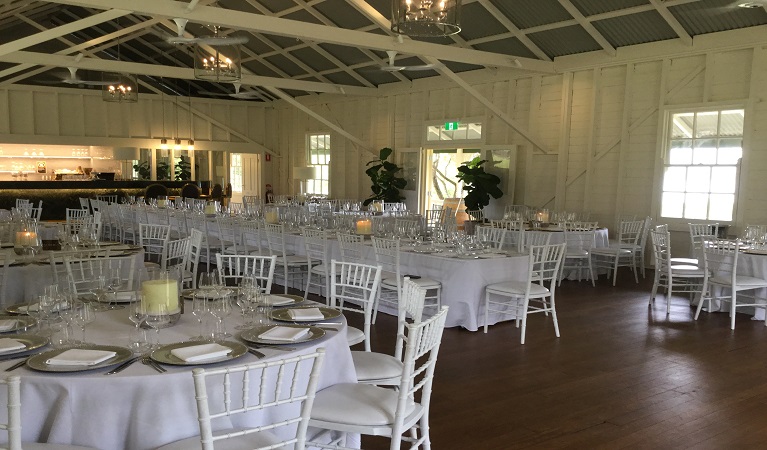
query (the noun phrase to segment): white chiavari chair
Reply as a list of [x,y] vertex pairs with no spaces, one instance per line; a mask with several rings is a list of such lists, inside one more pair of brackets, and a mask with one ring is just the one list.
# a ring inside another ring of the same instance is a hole
[[139,226],[139,240],[138,244],[144,249],[145,266],[150,267],[155,267],[159,266],[161,260],[164,247],[170,239],[170,226],[168,225],[140,223]]
[[[307,258],[307,265],[308,269],[306,286],[303,299],[307,299],[311,286],[316,286],[319,290],[319,295],[329,298],[328,293],[330,272],[328,238],[326,231],[306,227],[302,229],[302,235],[304,239],[304,245]],[[319,281],[313,282],[313,276],[319,277]]]
[[486,245],[490,245],[492,249],[500,250],[504,248],[507,233],[507,229],[487,226],[480,226],[475,229],[475,233],[480,241]]
[[381,266],[374,266],[366,264],[331,260],[330,265],[330,291],[328,299],[328,305],[344,312],[358,313],[363,315],[363,331],[351,326],[347,328],[347,341],[350,346],[360,343],[364,343],[365,351],[370,351],[370,330],[372,319],[381,280]]
[[277,256],[277,264],[282,270],[274,275],[281,277],[283,281],[284,293],[288,294],[288,288],[292,281],[299,279],[301,283],[300,287],[303,288],[303,276],[307,271],[308,265],[305,257],[291,254],[287,251],[285,239],[284,224],[264,224],[269,250],[271,254]]
[[673,292],[692,293],[701,293],[705,276],[705,271],[696,265],[682,264],[675,264],[671,257],[670,234],[667,228],[658,227],[650,233],[655,263],[655,272],[653,286],[649,301],[651,307],[661,286],[666,290],[666,313],[670,314],[670,300]]
[[407,339],[406,332],[407,316],[411,318],[414,323],[419,323],[422,318],[426,291],[406,277],[403,283],[402,301],[400,303],[398,313],[398,324],[394,356],[367,350],[363,351],[351,351],[358,382],[369,384],[399,386],[403,365],[402,361],[404,344]]
[[276,266],[276,256],[244,255],[220,254],[216,254],[217,269],[221,280],[228,286],[239,286],[243,278],[248,278],[255,281],[261,288],[263,293],[270,293]]
[[[398,450],[403,440],[407,441],[410,448],[430,448],[428,415],[435,367],[438,355],[448,308],[444,307],[430,319],[414,324],[407,324],[407,340],[398,390],[369,384],[353,383],[343,383],[330,386],[317,393],[311,413],[309,426],[344,433],[328,445],[312,441],[308,445],[323,448],[346,448],[346,433],[358,433],[366,435],[391,436],[390,450]],[[322,437],[334,433],[322,433]]]
[[634,250],[638,245],[644,225],[645,221],[631,221],[629,222],[622,222],[619,226],[619,234],[617,242],[607,247],[603,247],[593,248],[590,254],[592,268],[597,269],[597,271],[592,278],[592,285],[595,285],[595,280],[598,275],[598,269],[603,268],[607,270],[608,278],[612,273],[613,283],[614,287],[617,279],[617,269],[620,267],[630,267],[633,271],[636,283],[638,283],[638,277]]
[[583,231],[576,229],[571,229],[566,226],[564,233],[566,247],[566,251],[561,265],[561,269],[558,284],[561,285],[561,281],[569,271],[577,271],[578,281],[583,280],[583,271],[587,269],[589,279],[593,279],[594,275],[593,269],[591,265],[590,252],[595,246],[595,231]]
[[345,262],[364,263],[364,253],[365,249],[364,244],[364,237],[365,236],[347,233],[337,232],[337,240],[339,244],[339,248],[341,260]]
[[[516,326],[521,326],[521,344],[525,343],[527,320],[528,315],[541,312],[547,315],[551,312],[556,336],[560,337],[555,305],[556,281],[559,275],[560,265],[565,251],[566,243],[529,247],[529,262],[525,281],[510,281],[488,285],[485,290],[485,319],[484,332],[487,332],[489,313],[503,314],[516,313]],[[511,303],[507,300],[491,300],[491,296],[499,296],[511,299]]]
[[[166,445],[157,450],[187,450],[200,447],[204,450],[229,449],[267,450],[272,449],[304,449],[309,419],[319,380],[320,371],[324,358],[324,348],[315,352],[295,357],[216,369],[193,369],[193,374],[200,430],[200,435]],[[230,422],[239,415],[260,416],[264,423],[234,429],[222,428],[215,424],[225,421]],[[274,430],[285,430],[291,437],[279,438]]]
[[[767,326],[767,299],[758,297],[755,293],[750,291],[767,288],[767,280],[752,276],[738,273],[738,265],[740,253],[740,241],[708,240],[704,242],[704,271],[703,294],[696,310],[694,319],[697,320],[704,303],[708,303],[708,311],[712,311],[712,304],[713,300],[729,299],[730,313],[730,329],[735,330],[736,307],[753,307],[765,310],[765,326]],[[743,298],[751,300],[744,302]]]
[[191,236],[185,238],[169,241],[164,245],[161,258],[160,267],[163,270],[177,269],[181,275],[188,265],[188,259],[190,256],[191,240]]

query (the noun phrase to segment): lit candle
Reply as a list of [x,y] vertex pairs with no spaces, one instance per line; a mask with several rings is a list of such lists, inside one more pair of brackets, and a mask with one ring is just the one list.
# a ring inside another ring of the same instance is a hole
[[160,305],[165,305],[168,312],[171,313],[179,309],[178,298],[178,288],[177,281],[172,279],[160,279],[147,281],[142,283],[142,308],[149,314],[160,312]]
[[27,231],[21,231],[16,233],[16,239],[15,243],[19,246],[34,246],[36,242],[37,236],[35,232]]
[[372,234],[372,224],[370,220],[366,219],[356,220],[356,233],[362,235],[368,235]]

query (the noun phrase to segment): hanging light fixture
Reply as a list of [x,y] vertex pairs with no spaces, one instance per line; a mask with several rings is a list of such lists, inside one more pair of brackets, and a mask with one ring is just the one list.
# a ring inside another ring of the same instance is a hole
[[161,143],[160,148],[164,150],[169,148],[168,147],[168,142],[165,132],[166,134],[165,127],[165,107],[164,94],[161,90],[162,117],[163,138],[161,138],[160,145]]
[[194,45],[195,56],[194,73],[195,78],[201,80],[217,82],[232,82],[241,80],[240,40],[234,39],[229,40],[218,37],[219,27],[214,27],[214,35],[199,42]]
[[448,36],[460,32],[460,14],[461,0],[392,0],[392,19],[391,30],[396,33],[414,37],[433,37]]
[[[129,74],[104,72],[102,78],[105,83],[102,89],[102,99],[107,102],[126,103],[134,103],[138,101],[138,85],[137,76]],[[117,45],[117,61],[120,62],[120,42],[118,38]]]

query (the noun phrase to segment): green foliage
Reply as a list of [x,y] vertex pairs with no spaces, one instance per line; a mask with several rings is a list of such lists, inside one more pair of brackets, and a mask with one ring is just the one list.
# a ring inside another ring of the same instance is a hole
[[400,189],[404,188],[407,184],[407,180],[398,174],[402,169],[394,163],[387,161],[393,152],[392,148],[382,148],[379,153],[379,158],[368,162],[366,165],[370,166],[365,172],[370,178],[372,183],[371,187],[372,193],[370,197],[365,200],[363,204],[366,206],[375,201],[392,202],[398,202],[405,198],[400,195]]
[[143,180],[147,180],[151,179],[151,169],[149,161],[141,161],[133,165],[133,168],[138,174],[139,179]]
[[178,161],[175,166],[175,181],[186,181],[191,179],[191,164],[189,158],[181,155]]
[[163,161],[157,161],[157,167],[156,171],[157,175],[157,180],[171,180],[171,171],[170,166],[167,162]]
[[470,161],[463,164],[457,168],[458,172],[457,178],[463,182],[463,190],[467,191],[464,201],[467,210],[480,210],[489,204],[491,196],[496,199],[500,198],[504,194],[498,186],[501,181],[499,177],[495,175],[487,173],[482,166],[488,160],[481,160],[478,156]]

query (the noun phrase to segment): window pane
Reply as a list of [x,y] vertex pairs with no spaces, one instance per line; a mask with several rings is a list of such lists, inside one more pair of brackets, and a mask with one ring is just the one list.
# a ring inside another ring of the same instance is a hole
[[718,119],[718,112],[701,112],[696,114],[696,122],[695,137],[709,137],[717,135]]
[[687,168],[685,167],[667,167],[664,176],[663,187],[663,191],[668,191],[685,192],[685,187],[686,174]]
[[737,168],[732,166],[727,167],[716,167],[712,168],[711,188],[711,192],[734,194],[735,192],[737,181]]
[[684,217],[690,219],[707,219],[708,194],[703,194],[692,193],[686,194],[685,201],[685,206]]
[[682,147],[680,148],[671,148],[669,152],[669,164],[673,165],[690,164],[692,163],[692,148],[686,148]]
[[430,141],[436,141],[440,140],[440,127],[434,126],[428,126],[427,129],[427,140]]
[[687,172],[686,191],[689,192],[709,192],[711,171],[710,167],[704,166],[706,167],[689,167]]
[[479,123],[471,123],[468,127],[468,139],[481,139],[482,135],[482,125]]
[[733,110],[731,111],[722,111],[721,116],[720,132],[719,133],[720,136],[743,136],[744,110]]
[[693,164],[715,164],[717,156],[716,140],[712,139],[707,139],[705,140],[698,140],[694,141],[693,160]]
[[663,217],[676,218],[683,218],[684,198],[685,194],[679,193],[664,192],[662,198],[662,209],[661,214]]
[[730,139],[720,139],[719,143],[718,160],[718,164],[737,164],[742,156],[742,139],[728,138]]
[[674,114],[672,117],[672,125],[671,138],[692,138],[693,121],[694,115],[691,113],[681,113],[679,114]]
[[710,205],[709,219],[712,220],[731,221],[735,196],[732,194],[712,194],[710,200],[711,204]]

